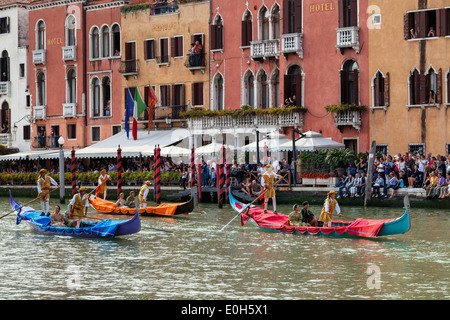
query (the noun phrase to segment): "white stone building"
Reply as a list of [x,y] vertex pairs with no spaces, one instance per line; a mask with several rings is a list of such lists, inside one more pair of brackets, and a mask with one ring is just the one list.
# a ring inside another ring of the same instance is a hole
[[27,7],[29,0],[2,0],[0,3],[0,144],[10,148],[19,149],[19,151],[26,151],[30,150],[33,134],[30,121],[31,107],[31,97],[29,94],[29,83],[27,75],[28,33],[28,12]]

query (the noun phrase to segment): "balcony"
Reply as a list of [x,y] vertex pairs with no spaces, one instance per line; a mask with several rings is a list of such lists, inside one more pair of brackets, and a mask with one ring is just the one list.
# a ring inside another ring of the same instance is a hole
[[45,64],[46,62],[46,50],[42,49],[38,50],[36,50],[32,51],[33,63],[35,65],[41,64]]
[[336,47],[341,50],[341,52],[346,48],[352,48],[357,52],[355,53],[359,54],[360,47],[359,38],[359,27],[347,27],[343,28],[337,28],[337,43]]
[[260,59],[267,60],[265,59],[272,58],[278,58],[279,54],[279,42],[278,38],[273,40],[269,40],[255,41],[250,42],[250,52],[251,58],[255,60]]
[[170,1],[164,2],[157,2],[150,5],[150,14],[151,16],[155,15],[159,15],[175,13],[179,13],[178,5],[178,1],[174,0]]
[[66,47],[62,47],[63,60],[66,61],[75,61],[76,59],[76,51],[77,47],[75,46],[64,46]]
[[12,144],[11,133],[1,133],[0,136],[0,145],[2,145],[8,148],[12,147]]
[[131,60],[127,60],[121,61],[121,65],[119,69],[119,71],[122,75],[126,77],[136,75],[138,75],[139,72],[138,63],[139,60],[133,59]]
[[9,97],[11,90],[11,82],[9,81],[4,81],[0,82],[0,95],[8,95]]
[[155,110],[155,114],[154,118],[155,122],[164,122],[168,123],[173,121],[171,120],[180,121],[184,121],[180,114],[188,109],[186,105],[181,105],[179,106],[165,106],[159,107]]
[[202,53],[194,53],[191,55],[187,55],[187,58],[185,62],[185,67],[191,71],[192,74],[196,71],[194,70],[199,70],[203,73],[205,72],[206,64],[205,57],[205,53],[201,52]]
[[63,117],[66,118],[76,118],[77,116],[77,107],[76,103],[64,103],[63,106]]
[[291,34],[285,34],[281,35],[281,53],[285,55],[289,54],[290,53],[296,53],[302,60],[303,58],[303,34],[301,33],[295,33]]
[[34,106],[33,111],[33,120],[46,120],[46,106]]
[[347,111],[340,111],[335,113],[334,116],[334,123],[337,128],[341,130],[341,128],[339,127],[346,126],[350,126],[354,128],[358,131],[358,134],[360,131],[362,122],[361,121],[361,111],[359,110],[349,110]]
[[210,129],[254,128],[256,127],[260,128],[287,127],[294,127],[301,130],[303,127],[303,111],[293,111],[285,114],[273,114],[269,113],[265,114],[259,114],[239,116],[226,115],[212,116],[206,116],[190,117],[187,119],[189,128],[201,130]]

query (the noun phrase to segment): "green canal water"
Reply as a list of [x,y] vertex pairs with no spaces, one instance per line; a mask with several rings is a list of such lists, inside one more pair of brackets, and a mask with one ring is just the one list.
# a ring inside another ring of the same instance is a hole
[[[25,224],[16,225],[14,213],[0,221],[0,299],[185,299],[424,299],[450,299],[449,221],[450,212],[442,210],[411,209],[412,229],[406,234],[372,240],[366,239],[338,239],[319,236],[304,236],[261,232],[251,222],[242,228],[237,218],[222,232],[218,231],[235,216],[229,205],[219,210],[215,204],[200,204],[192,214],[173,218],[142,218],[142,228],[139,233],[119,239],[78,239],[60,236],[47,236],[36,234]],[[350,217],[389,218],[403,215],[403,208],[377,208],[343,207],[343,214]],[[10,211],[9,201],[3,197],[0,201],[1,214]],[[278,211],[288,214],[291,206],[281,206]],[[97,214],[91,208],[90,213],[96,217],[110,217]],[[319,215],[319,207],[312,207],[313,214]],[[153,228],[168,230],[173,233],[157,231]],[[18,198],[20,204],[30,199]]]

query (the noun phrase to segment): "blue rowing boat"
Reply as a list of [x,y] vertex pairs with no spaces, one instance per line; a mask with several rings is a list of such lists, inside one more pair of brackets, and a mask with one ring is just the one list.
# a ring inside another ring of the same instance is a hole
[[233,209],[241,215],[241,225],[243,226],[249,219],[260,228],[266,231],[280,233],[288,233],[306,235],[322,235],[336,237],[346,237],[369,238],[407,233],[411,226],[409,212],[409,200],[405,196],[405,212],[402,216],[395,219],[385,219],[381,220],[360,218],[353,221],[348,221],[332,220],[332,227],[316,227],[290,226],[288,215],[276,214],[268,210],[265,214],[263,208],[253,205],[248,206],[248,214],[246,214],[247,205],[238,201],[233,195],[230,188],[229,197],[230,203]]
[[75,228],[63,227],[55,227],[50,225],[50,217],[45,216],[41,216],[41,212],[29,207],[23,207],[13,199],[10,193],[10,202],[11,208],[17,213],[17,225],[24,221],[31,226],[33,230],[41,234],[67,236],[83,238],[111,238],[133,234],[140,231],[140,220],[139,213],[136,213],[130,220],[102,220],[99,222],[83,222],[84,227]]

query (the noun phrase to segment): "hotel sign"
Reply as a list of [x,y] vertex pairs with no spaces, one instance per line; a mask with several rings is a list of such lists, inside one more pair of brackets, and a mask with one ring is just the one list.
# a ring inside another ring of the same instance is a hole
[[335,9],[334,3],[332,2],[323,2],[325,3],[311,4],[309,7],[309,12],[312,13],[318,13],[330,11],[334,11]]
[[163,24],[153,25],[152,27],[152,31],[156,32],[165,31],[173,29],[176,29],[178,25],[177,23],[169,23],[167,24]]

